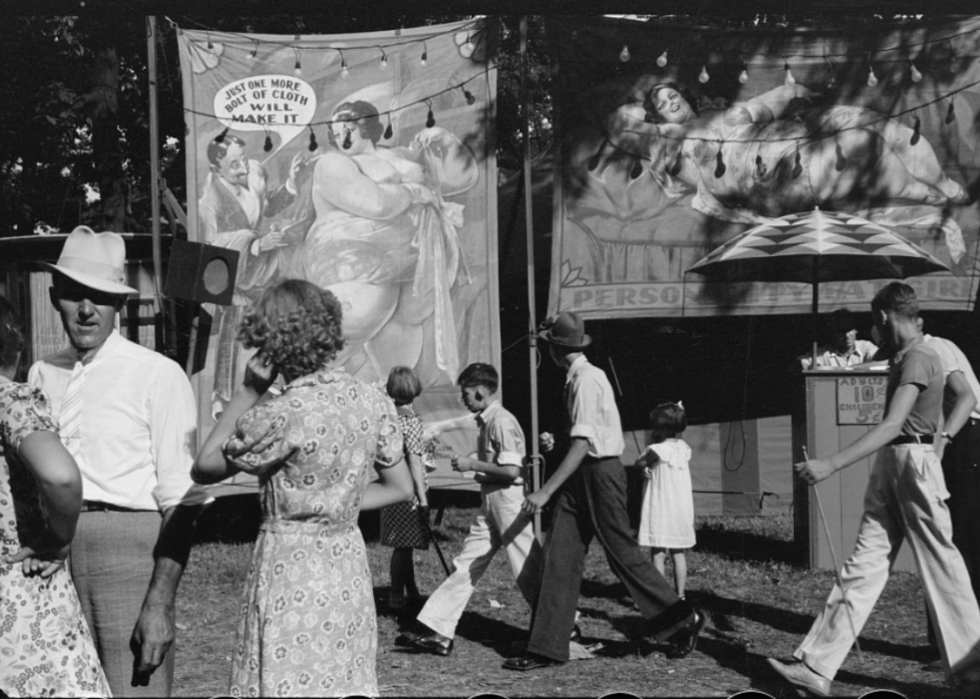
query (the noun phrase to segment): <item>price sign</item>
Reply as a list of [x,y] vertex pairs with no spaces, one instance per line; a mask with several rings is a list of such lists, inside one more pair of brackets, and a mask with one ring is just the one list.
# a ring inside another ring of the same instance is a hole
[[866,375],[837,378],[837,425],[873,425],[881,422],[884,413],[887,381],[887,375]]

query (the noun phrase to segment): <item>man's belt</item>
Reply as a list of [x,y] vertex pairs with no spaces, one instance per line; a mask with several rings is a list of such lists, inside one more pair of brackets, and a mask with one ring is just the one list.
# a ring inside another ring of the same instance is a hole
[[99,501],[83,500],[81,508],[81,512],[134,512],[134,510]]
[[898,437],[891,441],[891,446],[896,446],[908,444],[925,444],[929,445],[933,444],[934,436],[930,434],[926,435],[903,435]]

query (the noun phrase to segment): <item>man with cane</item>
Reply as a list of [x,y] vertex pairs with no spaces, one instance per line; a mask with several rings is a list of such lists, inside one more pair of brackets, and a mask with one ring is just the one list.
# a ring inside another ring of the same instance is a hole
[[939,459],[933,449],[934,435],[940,431],[944,375],[939,356],[923,342],[917,323],[918,305],[913,288],[901,282],[893,282],[879,291],[872,302],[873,321],[883,339],[896,349],[889,363],[885,418],[856,442],[826,459],[807,459],[794,466],[800,476],[811,485],[880,450],[865,496],[863,515],[854,552],[845,563],[828,601],[794,656],[799,662],[785,663],[769,658],[769,665],[789,682],[820,696],[830,696],[833,679],[870,614],[887,581],[890,567],[905,537],[911,544],[948,677],[957,696],[976,696],[980,691],[980,614],[962,556],[953,544],[949,512],[944,502],[948,496]]

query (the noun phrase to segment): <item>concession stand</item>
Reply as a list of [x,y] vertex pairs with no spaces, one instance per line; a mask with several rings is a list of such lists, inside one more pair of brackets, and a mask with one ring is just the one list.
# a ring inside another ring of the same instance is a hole
[[[804,451],[812,458],[828,456],[851,444],[881,421],[884,413],[887,373],[884,366],[877,369],[821,368],[803,372],[805,387],[803,402],[793,414],[793,462],[804,461]],[[793,478],[794,536],[801,562],[818,569],[835,569],[834,553],[839,567],[853,551],[863,512],[863,500],[877,453],[833,474],[813,487],[798,478]],[[905,542],[891,570],[915,572],[915,563],[910,546]]]

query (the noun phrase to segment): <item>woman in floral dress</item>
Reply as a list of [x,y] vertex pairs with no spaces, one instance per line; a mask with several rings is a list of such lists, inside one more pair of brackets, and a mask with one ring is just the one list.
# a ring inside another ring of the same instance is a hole
[[[263,522],[248,571],[233,659],[230,693],[236,696],[317,696],[378,695],[375,665],[377,638],[373,588],[363,540],[357,525],[359,511],[410,499],[413,488],[407,465],[401,460],[402,438],[394,406],[379,389],[328,365],[345,343],[341,334],[341,306],[333,294],[305,281],[287,280],[267,290],[244,320],[239,335],[246,347],[259,349],[249,361],[244,382],[206,440],[194,465],[193,476],[198,483],[217,482],[241,470],[260,476]],[[287,384],[280,396],[264,395],[279,372]]]
[[46,395],[38,389],[12,381],[24,341],[21,328],[8,301],[0,296],[0,695],[15,697],[93,697],[111,695],[72,582],[64,563],[81,506],[81,478],[76,464],[59,440]]

